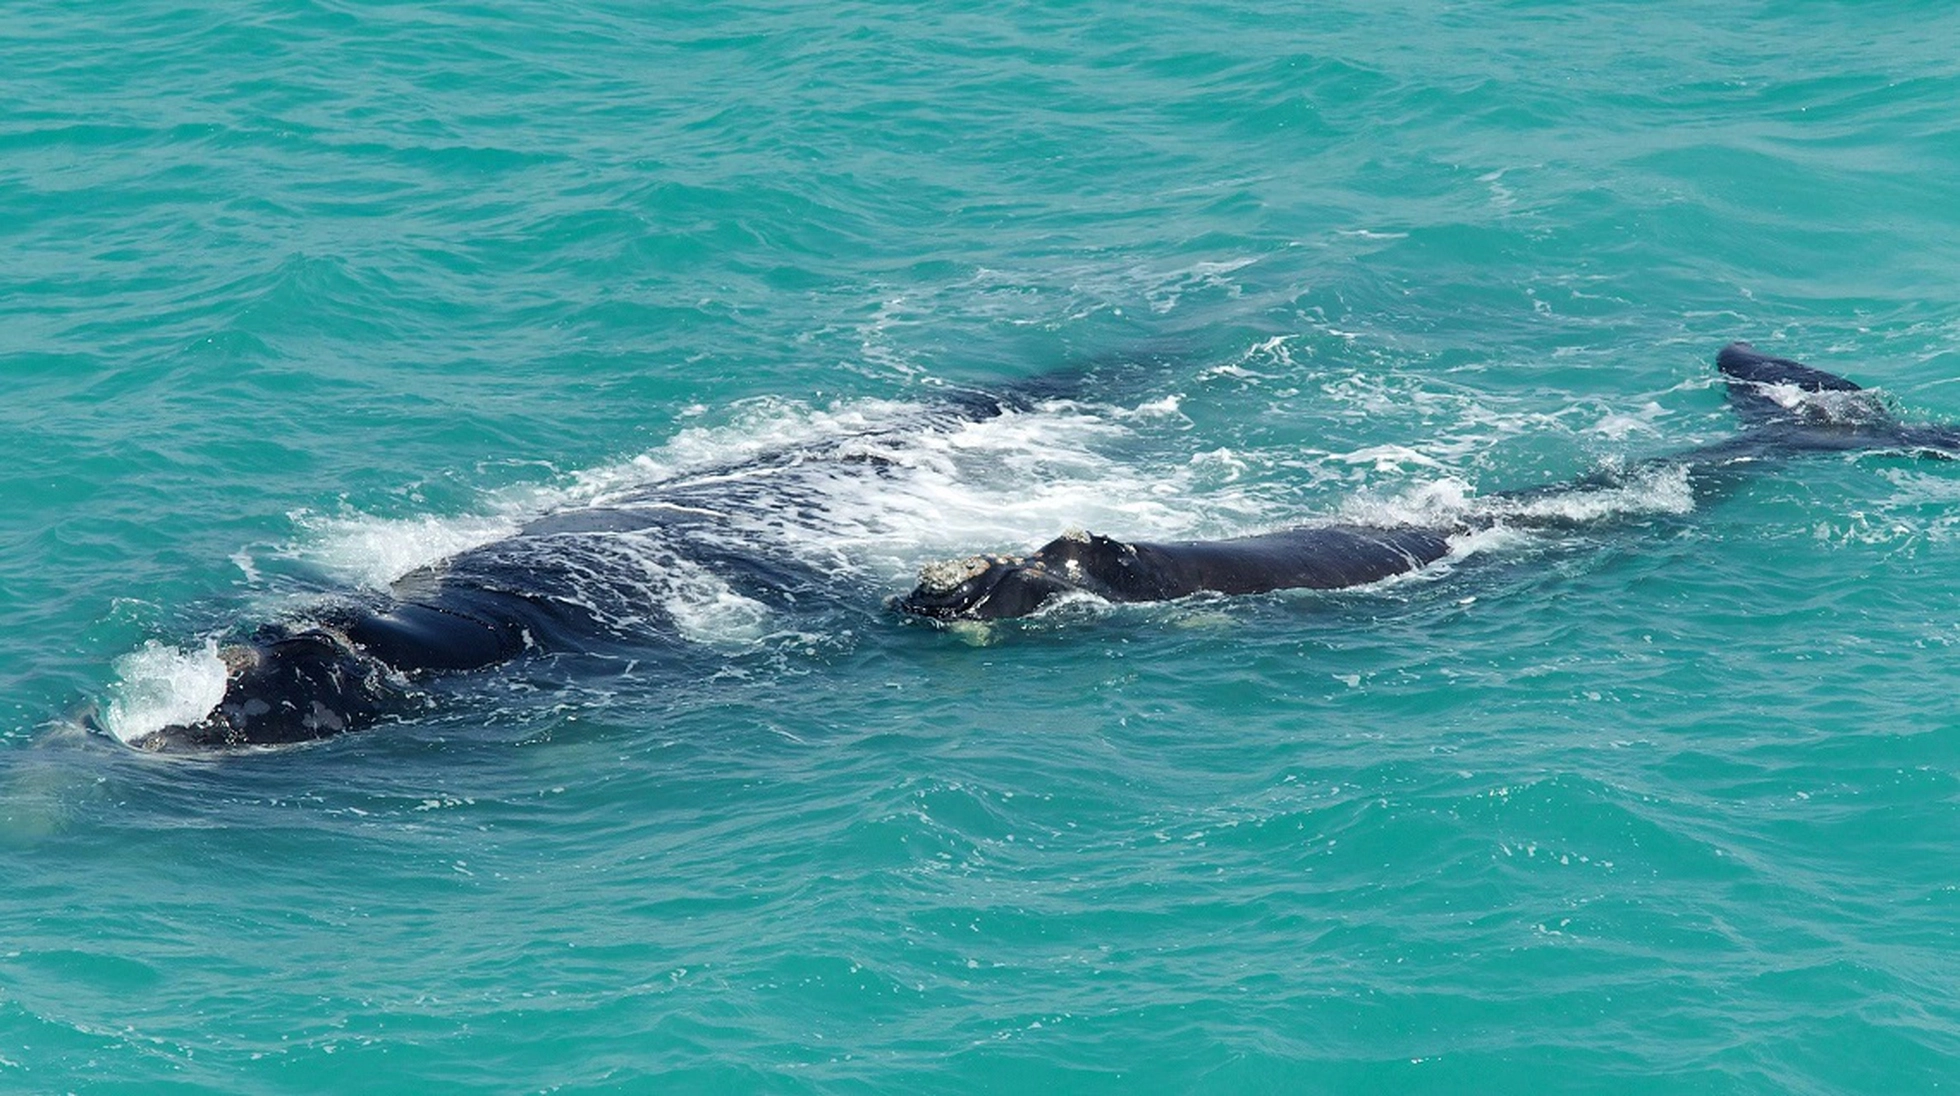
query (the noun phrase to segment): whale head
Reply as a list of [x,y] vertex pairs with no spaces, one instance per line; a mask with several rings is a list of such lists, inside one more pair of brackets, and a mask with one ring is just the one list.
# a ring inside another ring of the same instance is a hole
[[330,737],[371,723],[399,704],[406,691],[384,664],[360,651],[343,637],[320,628],[294,632],[269,627],[247,642],[219,650],[228,670],[225,694],[212,711],[195,723],[166,726],[131,742],[137,749],[166,752],[292,743]]
[[893,607],[908,613],[943,620],[991,620],[1026,616],[1061,594],[1082,589],[1037,559],[996,556],[980,556],[923,567],[918,585],[908,594],[893,600]]

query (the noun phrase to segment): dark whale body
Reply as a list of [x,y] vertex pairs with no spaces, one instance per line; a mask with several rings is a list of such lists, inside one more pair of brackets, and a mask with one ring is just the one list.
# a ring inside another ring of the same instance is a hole
[[[411,574],[381,595],[266,626],[220,652],[228,672],[224,697],[203,720],[159,729],[131,744],[156,751],[294,743],[355,730],[411,708],[420,679],[497,665],[537,652],[590,650],[611,645],[643,654],[662,643],[679,644],[673,620],[664,619],[657,587],[669,576],[701,570],[765,605],[786,608],[845,596],[821,561],[799,558],[793,548],[800,530],[822,521],[823,502],[810,477],[882,475],[879,457],[855,447],[789,449],[592,507],[547,516],[505,538]],[[1960,434],[1946,427],[1902,425],[1846,378],[1735,343],[1716,359],[1744,432],[1714,445],[1565,483],[1490,496],[1499,505],[1441,528],[1325,524],[1215,541],[1144,542],[1083,533],[1066,534],[1025,557],[984,556],[926,567],[916,589],[890,603],[905,613],[944,620],[989,620],[1025,616],[1066,595],[1088,595],[1114,602],[1164,601],[1204,592],[1231,595],[1297,588],[1334,589],[1368,584],[1424,567],[1450,554],[1452,537],[1503,521],[1530,522],[1522,507],[1535,497],[1613,487],[1644,468],[1681,464],[1693,474],[1803,453],[1887,447],[1947,455],[1960,452]],[[1016,398],[959,395],[894,431],[941,430],[1017,408]],[[756,531],[774,534],[782,552],[757,551]]]
[[926,569],[918,588],[897,602],[898,609],[939,619],[1000,619],[1028,615],[1060,595],[1082,592],[1112,602],[1166,601],[1198,593],[1245,594],[1295,588],[1334,589],[1368,584],[1436,562],[1452,550],[1446,531],[1330,524],[1225,540],[1160,543],[1120,541],[1092,533],[1068,533],[1025,557],[980,557]]

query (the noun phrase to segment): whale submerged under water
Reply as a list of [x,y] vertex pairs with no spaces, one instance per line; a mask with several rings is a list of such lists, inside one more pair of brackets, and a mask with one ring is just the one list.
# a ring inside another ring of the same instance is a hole
[[[137,748],[156,751],[206,750],[308,741],[345,733],[415,709],[419,684],[439,675],[484,669],[537,653],[618,648],[650,655],[684,641],[686,600],[672,596],[677,587],[703,583],[747,603],[787,612],[848,598],[876,599],[879,592],[845,581],[822,551],[804,551],[832,519],[829,505],[843,485],[876,492],[906,473],[908,444],[1028,408],[1032,394],[958,395],[876,425],[855,424],[832,437],[758,452],[740,461],[616,493],[602,502],[547,514],[500,538],[409,573],[384,593],[354,594],[266,624],[217,650],[224,674],[223,694],[207,711],[126,737]],[[1904,423],[1846,379],[1736,343],[1717,355],[1742,432],[1715,444],[1558,484],[1492,495],[1443,523],[1309,523],[1245,538],[1151,542],[1072,531],[1024,556],[977,556],[926,566],[915,589],[887,601],[895,612],[946,621],[1023,617],[1072,596],[1129,602],[1365,585],[1422,568],[1450,556],[1462,536],[1492,527],[1574,522],[1575,507],[1542,505],[1616,490],[1655,471],[1678,470],[1694,488],[1721,471],[1809,453],[1884,448],[1940,454],[1960,453],[1960,430]]]

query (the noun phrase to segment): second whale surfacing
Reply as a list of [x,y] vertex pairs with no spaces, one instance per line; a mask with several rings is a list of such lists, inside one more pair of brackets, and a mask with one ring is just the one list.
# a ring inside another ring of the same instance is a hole
[[1066,595],[1086,595],[1114,602],[1161,601],[1200,593],[1245,594],[1287,589],[1335,589],[1368,584],[1423,568],[1451,554],[1453,538],[1501,524],[1516,526],[1547,523],[1524,506],[1533,499],[1613,489],[1646,473],[1670,467],[1685,470],[1693,487],[1713,470],[1811,453],[1885,448],[1948,456],[1960,452],[1960,432],[1947,427],[1903,424],[1855,382],[1793,360],[1763,354],[1739,341],[1724,348],[1717,357],[1731,407],[1746,429],[1734,437],[1690,451],[1647,460],[1617,473],[1598,473],[1565,483],[1487,496],[1492,504],[1441,527],[1335,524],[1299,527],[1259,535],[1219,540],[1171,542],[1122,541],[1089,533],[1068,533],[1024,557],[981,556],[925,567],[916,589],[893,603],[903,611],[944,620],[992,620],[1025,616]]
[[[875,594],[842,588],[820,553],[798,552],[800,538],[824,521],[824,487],[840,479],[877,480],[891,471],[877,440],[947,430],[1025,407],[1014,398],[961,395],[880,430],[867,429],[824,444],[792,447],[536,520],[512,535],[406,575],[384,595],[356,598],[265,626],[218,651],[225,673],[224,695],[203,717],[131,736],[132,746],[157,752],[288,744],[329,737],[415,710],[419,683],[439,675],[483,669],[541,652],[573,652],[613,647],[656,658],[658,643],[678,644],[679,623],[658,593],[698,579],[722,584],[747,601],[785,611]],[[1902,423],[1844,378],[1735,343],[1716,359],[1743,432],[1720,443],[1560,484],[1486,496],[1489,505],[1440,525],[1327,523],[1221,540],[1149,542],[1072,531],[1025,556],[979,556],[925,567],[914,590],[888,603],[903,613],[945,621],[1023,617],[1070,596],[1125,602],[1361,586],[1420,569],[1451,555],[1455,538],[1500,524],[1546,524],[1532,500],[1614,489],[1653,469],[1683,468],[1693,487],[1712,470],[1817,452],[1875,449],[1960,454],[1960,431]]]

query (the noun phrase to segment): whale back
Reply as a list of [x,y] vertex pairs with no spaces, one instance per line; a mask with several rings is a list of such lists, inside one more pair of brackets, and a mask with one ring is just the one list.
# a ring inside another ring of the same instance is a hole
[[1421,568],[1451,553],[1450,530],[1412,526],[1389,527],[1348,524],[1329,524],[1293,528],[1260,535],[1221,540],[1135,545],[1136,552],[1159,574],[1177,576],[1162,583],[1188,593],[1201,590],[1227,594],[1249,594],[1281,589],[1335,589],[1365,585]]
[[1738,341],[1722,349],[1717,355],[1717,367],[1727,380],[1727,394],[1731,408],[1745,426],[1764,426],[1796,422],[1800,417],[1794,405],[1776,397],[1775,390],[1780,387],[1808,393],[1863,391],[1861,386],[1846,378],[1793,360],[1759,353],[1750,343]]

